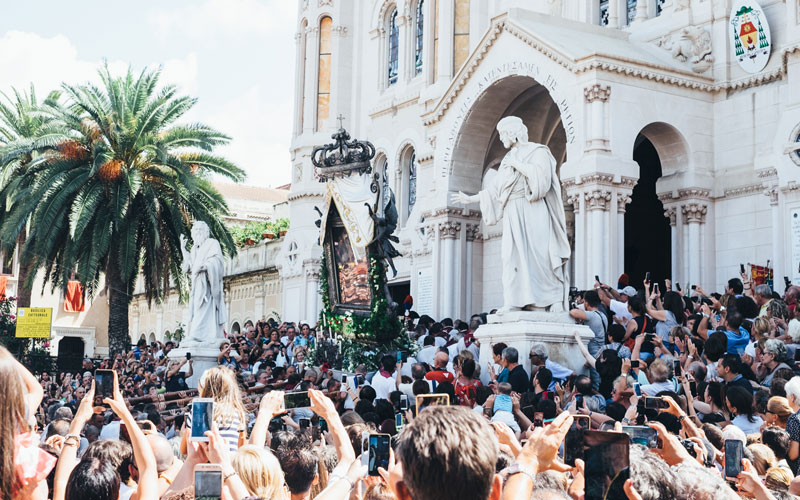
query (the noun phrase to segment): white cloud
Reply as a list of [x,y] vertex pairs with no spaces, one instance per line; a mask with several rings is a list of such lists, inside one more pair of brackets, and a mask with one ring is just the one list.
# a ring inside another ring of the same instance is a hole
[[158,36],[164,38],[176,33],[194,38],[206,38],[218,36],[229,36],[240,37],[252,35],[267,35],[277,31],[294,30],[297,7],[296,0],[207,0],[203,2],[171,9],[163,8],[151,11],[148,16],[148,20]]
[[[61,83],[80,84],[88,81],[99,82],[97,72],[102,64],[101,60],[86,60],[80,58],[77,49],[68,38],[62,35],[43,37],[37,34],[17,31],[9,31],[0,38],[0,90],[7,91],[13,86],[19,89],[27,89],[32,81],[35,85],[38,95],[43,96],[51,90],[60,88]],[[191,93],[197,89],[198,61],[196,54],[191,53],[184,59],[173,59],[163,62],[162,83],[172,83],[180,86],[183,93]],[[109,60],[108,64],[113,74],[122,74],[127,68],[129,63],[119,60]],[[133,70],[139,71],[140,67]]]
[[260,85],[253,85],[241,94],[222,104],[205,121],[233,138],[230,144],[218,151],[230,160],[235,162],[248,173],[247,184],[261,186],[277,186],[290,182],[290,158],[289,147],[293,116],[293,109],[292,99],[269,99],[266,90]]

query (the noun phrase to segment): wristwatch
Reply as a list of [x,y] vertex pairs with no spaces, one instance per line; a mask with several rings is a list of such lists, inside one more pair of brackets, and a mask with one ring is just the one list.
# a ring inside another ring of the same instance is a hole
[[509,479],[513,475],[521,473],[526,475],[530,478],[532,482],[535,482],[535,473],[530,469],[517,463],[516,463],[507,469]]

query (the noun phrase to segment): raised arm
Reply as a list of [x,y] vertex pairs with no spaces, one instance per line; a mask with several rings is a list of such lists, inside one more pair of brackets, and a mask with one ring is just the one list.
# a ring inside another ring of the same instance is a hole
[[309,390],[309,395],[311,402],[310,409],[326,421],[329,429],[333,438],[335,448],[340,462],[348,463],[354,460],[356,456],[350,441],[346,430],[336,410],[334,403],[320,391],[316,390]]
[[284,391],[271,391],[263,396],[260,402],[258,414],[251,433],[250,439],[250,443],[263,448],[266,444],[269,422],[277,415],[281,413],[284,400]]
[[78,462],[77,454],[80,443],[80,434],[84,426],[93,413],[93,406],[95,390],[94,382],[92,382],[91,389],[87,392],[82,400],[69,428],[69,432],[64,441],[63,447],[57,464],[54,477],[53,500],[64,500],[67,485],[70,474]]
[[585,364],[589,366],[594,369],[596,361],[594,357],[590,354],[586,346],[584,345],[579,332],[576,329],[573,333],[577,344],[585,360]]

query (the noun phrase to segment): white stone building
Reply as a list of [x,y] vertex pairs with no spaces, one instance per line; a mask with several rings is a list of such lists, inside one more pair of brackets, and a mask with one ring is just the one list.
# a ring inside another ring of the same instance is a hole
[[760,0],[760,4],[772,34],[767,66],[755,73],[745,72],[734,55],[730,0],[298,0],[295,115],[292,155],[291,226],[278,264],[283,281],[283,317],[298,319],[316,317],[319,306],[317,291],[321,252],[313,207],[322,203],[322,185],[316,181],[309,156],[314,146],[329,142],[341,115],[351,136],[371,141],[378,150],[374,166],[396,193],[401,217],[399,275],[391,281],[399,298],[411,292],[418,312],[460,318],[501,305],[500,224],[489,228],[481,222],[477,207],[457,208],[448,201],[452,192],[477,193],[488,170],[496,167],[504,152],[494,128],[501,117],[513,114],[524,118],[532,141],[548,144],[558,161],[573,254],[571,269],[574,287],[590,287],[595,275],[612,284],[623,271],[640,287],[644,273],[717,290],[746,263],[774,265],[777,284],[785,275],[800,284],[800,1]]

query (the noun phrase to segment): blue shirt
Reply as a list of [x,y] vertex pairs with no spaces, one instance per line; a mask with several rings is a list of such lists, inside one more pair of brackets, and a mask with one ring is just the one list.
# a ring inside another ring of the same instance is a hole
[[727,345],[727,352],[741,355],[743,353],[750,342],[750,334],[745,330],[740,327],[739,331],[724,331],[725,334],[728,340]]

